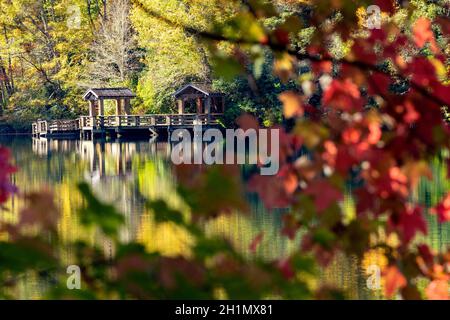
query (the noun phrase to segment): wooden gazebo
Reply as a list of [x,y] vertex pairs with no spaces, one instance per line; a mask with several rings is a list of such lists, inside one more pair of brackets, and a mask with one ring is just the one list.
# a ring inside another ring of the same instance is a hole
[[[178,114],[194,113],[201,114],[223,114],[225,110],[225,102],[223,94],[218,92],[213,91],[210,85],[202,83],[190,83],[178,90],[174,95],[177,104]],[[194,108],[191,108],[193,104]]]
[[131,90],[127,88],[92,88],[87,91],[83,96],[84,100],[89,101],[89,116],[104,116],[104,100],[116,100],[116,116],[125,115],[130,115],[130,103],[131,99],[135,98],[135,94]]

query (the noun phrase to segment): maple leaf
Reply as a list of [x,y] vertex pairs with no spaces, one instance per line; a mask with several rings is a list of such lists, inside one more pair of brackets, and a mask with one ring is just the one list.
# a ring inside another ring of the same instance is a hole
[[301,116],[303,116],[304,112],[304,110],[301,97],[296,93],[292,91],[287,91],[280,94],[279,98],[280,100],[283,104],[283,111],[286,118],[291,118]]
[[289,258],[284,258],[277,261],[277,267],[285,278],[288,279],[292,279],[295,275],[295,273],[291,263],[291,259]]
[[429,300],[448,300],[450,299],[449,294],[449,285],[447,280],[435,280],[431,282],[430,283],[425,290],[426,295]]
[[433,32],[431,28],[431,21],[428,19],[423,17],[418,19],[415,23],[413,27],[413,33],[415,44],[421,49],[425,44],[429,42],[434,53],[438,53],[439,51]]
[[448,193],[444,198],[436,207],[432,208],[431,212],[434,214],[437,214],[438,218],[441,223],[450,221],[450,193]]
[[248,188],[250,192],[257,192],[267,209],[282,208],[288,207],[291,202],[290,196],[286,192],[286,191],[283,179],[277,176],[269,176],[253,175],[248,184]]
[[395,3],[397,2],[394,0],[376,0],[376,5],[380,7],[381,11],[391,13],[395,12],[396,7]]
[[400,215],[398,219],[397,227],[401,232],[403,239],[406,244],[410,242],[415,236],[419,231],[425,235],[427,234],[427,224],[422,214],[422,208],[418,207],[413,208],[407,207]]
[[392,81],[389,76],[386,75],[381,73],[374,73],[369,79],[369,85],[368,89],[369,94],[373,95],[380,94],[384,94],[384,95],[388,93],[389,85],[390,85]]
[[305,194],[310,195],[314,198],[315,205],[318,211],[321,212],[328,208],[331,205],[336,202],[342,200],[343,196],[341,191],[335,187],[330,184],[326,179],[320,179],[322,180],[317,180],[311,183],[304,191]]
[[331,61],[320,61],[318,62],[313,62],[312,64],[313,72],[318,75],[320,75],[324,73],[331,73],[333,69],[333,65]]
[[402,274],[396,266],[388,266],[384,272],[385,288],[385,294],[387,298],[392,298],[395,293],[400,289],[406,287],[407,283],[407,281],[403,274]]
[[344,81],[334,80],[324,94],[323,99],[324,104],[340,110],[347,111],[356,111],[361,110],[363,105],[360,92],[358,86],[349,79],[345,79]]

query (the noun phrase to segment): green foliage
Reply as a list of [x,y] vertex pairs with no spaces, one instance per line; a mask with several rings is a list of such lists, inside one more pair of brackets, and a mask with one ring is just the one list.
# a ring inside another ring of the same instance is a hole
[[[234,120],[243,113],[249,113],[254,115],[263,122],[261,123],[268,127],[272,125],[281,123],[282,119],[282,111],[281,104],[278,97],[281,92],[297,88],[293,82],[283,84],[281,80],[273,74],[272,69],[273,60],[268,53],[266,54],[258,72],[257,66],[248,69],[248,75],[247,77],[241,76],[235,78],[231,81],[220,79],[214,81],[213,83],[215,90],[225,93],[226,101],[226,112],[224,118],[225,125],[231,127],[235,125]],[[249,84],[248,77],[252,77],[254,81],[253,87]]]

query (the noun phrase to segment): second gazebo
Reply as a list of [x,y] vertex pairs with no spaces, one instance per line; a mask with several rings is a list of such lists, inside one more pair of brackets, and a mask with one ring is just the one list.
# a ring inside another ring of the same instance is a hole
[[224,114],[225,102],[223,94],[213,91],[209,84],[192,83],[187,85],[186,85],[180,89],[174,94],[177,104],[178,114],[187,114],[191,113],[202,114]]

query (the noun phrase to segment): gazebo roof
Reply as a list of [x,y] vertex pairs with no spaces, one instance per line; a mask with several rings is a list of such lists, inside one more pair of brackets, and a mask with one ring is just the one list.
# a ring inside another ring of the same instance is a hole
[[129,98],[133,98],[136,96],[135,95],[130,89],[126,88],[91,88],[93,89],[89,89],[84,95],[83,98],[86,100],[90,100],[102,98],[102,99],[106,99]]
[[212,96],[210,97],[218,96],[222,96],[222,93],[218,92],[216,92],[212,89],[211,85],[204,83],[190,83],[181,88],[173,94],[176,99],[186,94],[192,94],[192,91],[196,91],[206,96]]

